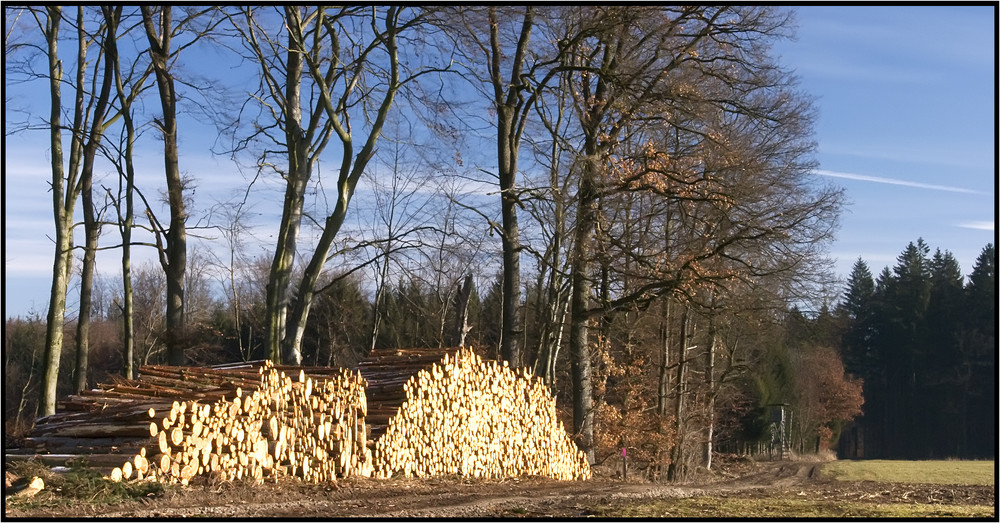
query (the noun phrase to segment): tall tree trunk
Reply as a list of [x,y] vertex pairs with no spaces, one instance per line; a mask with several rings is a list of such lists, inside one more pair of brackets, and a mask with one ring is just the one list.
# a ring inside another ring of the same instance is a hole
[[[389,7],[385,17],[386,30],[379,36],[388,56],[389,75],[385,81],[387,86],[363,146],[355,157],[350,125],[343,107],[333,102],[328,91],[321,93],[322,105],[342,144],[342,159],[337,185],[337,197],[333,212],[326,219],[321,236],[310,260],[303,273],[291,314],[287,318],[283,347],[287,358],[296,364],[301,363],[301,343],[316,290],[315,286],[329,255],[333,242],[344,222],[348,208],[358,182],[375,152],[376,145],[393,104],[397,92],[401,88],[397,39],[401,8]],[[325,80],[317,69],[318,65],[311,61],[309,72],[318,84],[325,85]]]
[[571,279],[572,283],[571,304],[571,322],[569,340],[574,411],[574,430],[581,448],[586,453],[590,462],[594,463],[593,434],[593,401],[591,377],[591,361],[588,335],[591,286],[590,280],[592,243],[596,221],[596,179],[597,175],[596,140],[590,140],[589,135],[585,148],[586,160],[582,170],[578,195],[578,209],[572,260]]
[[[131,268],[131,250],[129,244],[131,240],[132,214],[132,206],[131,195],[127,195],[128,200],[126,204],[126,220],[123,224],[122,231],[123,251],[121,260],[123,283],[123,301],[122,305],[124,354],[123,355],[123,374],[128,379],[135,379],[134,361],[135,357],[134,352],[135,339],[134,330],[134,307]],[[131,176],[127,185],[131,186],[132,181]]]
[[657,391],[657,412],[661,418],[666,418],[669,406],[670,379],[669,375],[670,349],[670,321],[671,317],[670,310],[670,299],[666,297],[661,300],[661,313],[659,327],[660,355],[658,368]]
[[93,177],[94,163],[106,124],[105,117],[108,109],[115,68],[115,56],[108,52],[109,42],[116,39],[117,21],[109,9],[106,18],[102,45],[104,58],[104,69],[101,87],[92,118],[91,128],[83,152],[83,163],[81,173],[81,187],[85,236],[85,246],[80,284],[80,295],[77,327],[76,348],[75,391],[79,393],[87,388],[88,376],[89,337],[92,307],[92,291],[98,244],[101,226],[95,213],[93,194]]
[[166,332],[165,339],[168,363],[182,366],[185,362],[185,322],[184,281],[186,269],[186,212],[178,157],[176,107],[177,100],[173,76],[169,70],[170,48],[172,34],[171,9],[170,5],[162,5],[158,22],[154,23],[152,7],[142,6],[143,23],[150,46],[150,56],[157,83],[163,120],[159,122],[164,142],[164,166],[170,215],[170,220],[165,243],[162,247],[160,258],[166,277]]
[[706,437],[703,449],[703,463],[706,469],[711,469],[712,463],[713,443],[715,416],[715,408],[717,393],[717,387],[715,375],[715,359],[717,344],[717,335],[715,331],[714,321],[714,317],[709,319],[709,346],[705,354],[704,370],[705,384],[707,392],[706,407]]
[[297,153],[302,147],[290,146],[288,180],[286,184],[285,198],[275,251],[270,268],[266,290],[265,313],[267,324],[267,350],[268,358],[276,363],[281,362],[281,348],[284,342],[288,309],[290,301],[290,287],[296,252],[296,244],[301,222],[305,190],[311,170],[311,164]]
[[[92,156],[89,160],[85,158],[82,176],[82,200],[84,220],[85,238],[84,254],[82,262],[80,285],[79,303],[75,345],[76,358],[74,391],[78,393],[87,388],[89,344],[89,336],[92,308],[92,291],[98,243],[99,229],[93,206],[92,185],[92,173],[93,161]],[[85,150],[85,157],[94,153]],[[88,172],[88,162],[90,168]]]
[[671,460],[668,470],[668,481],[678,481],[684,478],[687,472],[685,451],[686,439],[686,419],[687,369],[686,354],[689,334],[688,329],[689,318],[688,307],[684,306],[681,316],[676,375],[676,400],[674,404],[674,418],[676,439],[671,454]]
[[[134,218],[134,184],[135,176],[133,160],[134,142],[136,136],[131,110],[132,95],[127,95],[124,86],[116,39],[109,39],[106,46],[107,60],[112,64],[117,96],[121,105],[121,112],[126,133],[123,157],[124,168],[118,163],[119,177],[118,224],[122,241],[122,252],[121,261],[123,285],[123,301],[121,307],[123,323],[123,374],[128,379],[134,379],[134,312],[131,267],[131,237]],[[112,23],[112,17],[116,26],[121,17],[121,5],[112,10],[108,7],[102,8],[107,24]],[[121,201],[124,197],[124,215],[121,211]],[[124,180],[124,194],[121,186]]]
[[[42,416],[55,414],[59,369],[62,350],[67,290],[72,272],[72,260],[73,238],[72,231],[75,202],[78,195],[77,176],[82,149],[85,67],[77,67],[74,111],[69,162],[68,166],[63,166],[61,85],[62,81],[62,64],[58,57],[57,45],[62,13],[60,6],[48,6],[45,31],[50,89],[50,116],[49,120],[53,209],[55,232],[55,243],[52,280],[46,326],[45,356],[42,389]],[[77,63],[85,63],[87,43],[78,30],[78,44]],[[82,20],[82,5],[78,10],[78,18]]]
[[499,36],[499,21],[496,7],[491,6],[488,11],[490,38],[490,77],[494,90],[493,104],[497,114],[497,145],[498,173],[501,201],[503,273],[501,309],[500,356],[513,367],[521,366],[521,356],[516,337],[518,329],[517,322],[520,299],[520,237],[516,206],[518,200],[515,190],[522,127],[519,123],[524,111],[530,108],[521,99],[522,91],[530,87],[523,83],[522,72],[534,19],[533,7],[526,8],[515,52],[512,58],[510,77],[505,79],[499,67],[503,53]]

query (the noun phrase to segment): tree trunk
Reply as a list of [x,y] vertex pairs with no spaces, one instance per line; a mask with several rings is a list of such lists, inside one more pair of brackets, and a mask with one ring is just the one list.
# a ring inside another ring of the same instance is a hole
[[76,347],[75,391],[79,392],[87,388],[89,345],[89,335],[92,306],[92,291],[98,244],[101,227],[95,214],[93,195],[93,177],[94,163],[106,124],[105,120],[114,76],[116,57],[113,52],[108,52],[109,42],[116,40],[117,21],[109,9],[106,17],[103,39],[104,69],[100,93],[96,101],[90,132],[83,150],[83,163],[81,173],[81,184],[85,237],[85,246],[80,285],[80,295],[77,328]]
[[173,77],[169,70],[171,34],[173,30],[171,22],[171,6],[162,5],[158,24],[154,24],[152,7],[142,6],[143,23],[150,46],[150,56],[157,83],[163,120],[159,122],[164,142],[164,166],[170,215],[170,221],[160,258],[166,277],[166,332],[165,339],[168,361],[172,366],[185,364],[184,346],[187,341],[185,336],[184,283],[186,268],[186,211],[183,196],[183,186],[180,173],[177,142],[176,95]]
[[[119,183],[118,224],[122,241],[122,254],[121,261],[123,285],[123,301],[121,307],[123,323],[123,374],[128,379],[134,379],[134,313],[131,268],[131,238],[134,216],[134,183],[135,177],[133,161],[134,140],[136,135],[131,110],[132,98],[125,93],[118,53],[116,39],[109,39],[106,46],[107,60],[112,63],[116,89],[126,133],[126,139],[123,157],[124,167],[118,164],[120,178]],[[106,24],[117,23],[121,15],[121,5],[113,11],[109,8],[104,8]],[[124,196],[124,215],[121,214],[121,200]],[[122,195],[122,178],[124,178],[124,195]]]
[[[76,181],[82,147],[84,67],[77,67],[73,130],[68,168],[63,166],[62,129],[62,107],[61,100],[62,64],[58,57],[57,44],[62,12],[60,6],[48,6],[45,31],[50,89],[50,117],[49,122],[51,157],[53,211],[55,230],[55,243],[52,280],[46,326],[45,355],[41,404],[43,416],[54,414],[55,410],[60,362],[62,350],[67,289],[72,274],[73,224],[74,207],[79,190]],[[85,63],[86,40],[78,34],[78,50],[77,63]],[[78,7],[78,18],[82,19],[82,7]]]
[[266,289],[265,315],[267,326],[267,358],[278,364],[282,359],[282,350],[286,343],[288,310],[292,300],[290,292],[291,276],[295,261],[297,239],[300,229],[306,190],[313,169],[313,158],[310,154],[310,134],[303,127],[301,88],[303,70],[303,44],[294,36],[302,32],[302,21],[298,7],[285,6],[285,24],[290,27],[288,38],[288,51],[285,61],[284,103],[281,108],[283,113],[288,160],[287,177],[281,222]]
[[663,298],[661,305],[662,310],[659,329],[660,347],[660,360],[658,368],[657,395],[657,413],[664,419],[668,412],[669,384],[670,340],[670,298]]
[[686,354],[688,339],[688,310],[686,306],[682,310],[678,349],[679,353],[677,361],[676,380],[676,400],[674,404],[674,418],[676,439],[671,454],[671,459],[667,476],[669,481],[678,481],[686,477],[686,456],[684,450],[686,442],[685,432],[686,428],[685,420],[686,412],[687,375]]
[[466,275],[462,284],[457,288],[455,298],[455,323],[454,330],[452,334],[450,346],[455,346],[464,347],[466,336],[471,328],[468,323],[468,305],[471,295],[473,283],[473,277],[471,273]]
[[[87,376],[89,348],[89,333],[91,320],[92,302],[92,291],[98,241],[99,226],[96,221],[93,205],[92,188],[92,175],[93,159],[85,159],[82,175],[83,186],[82,195],[85,235],[85,243],[80,282],[79,304],[75,343],[76,353],[76,359],[74,391],[78,393],[87,388]],[[93,155],[93,151],[86,151],[84,156]],[[88,173],[88,162],[90,169]]]
[[292,313],[288,316],[284,346],[284,353],[286,361],[294,365],[301,365],[301,343],[305,330],[312,303],[315,296],[315,287],[335,238],[346,217],[346,210],[352,195],[354,187],[350,186],[349,190],[345,187],[341,187],[341,196],[333,213],[327,218],[322,234],[311,259],[304,271],[292,309]]
[[704,443],[703,462],[706,469],[710,470],[712,465],[712,458],[715,415],[715,407],[717,392],[717,386],[715,376],[715,354],[717,346],[717,336],[715,331],[714,317],[709,319],[709,346],[705,354],[705,383],[707,391],[706,412],[706,438]]
[[[291,275],[295,259],[295,249],[302,216],[305,189],[311,170],[310,163],[291,151],[301,149],[298,147],[290,147],[290,163],[281,222],[279,228],[275,251],[270,268],[266,290],[265,315],[267,323],[267,358],[276,363],[281,363],[281,348],[284,340],[288,307],[290,302],[290,289]],[[308,166],[298,168],[292,166],[303,162]]]
[[513,367],[521,366],[520,350],[516,342],[517,324],[517,310],[520,304],[520,275],[519,258],[521,250],[516,206],[517,198],[515,191],[517,168],[522,127],[517,124],[521,112],[528,109],[520,98],[525,87],[521,73],[533,24],[533,7],[526,8],[516,49],[512,58],[510,78],[504,78],[500,70],[500,60],[503,53],[499,36],[499,23],[497,9],[491,6],[488,12],[490,29],[490,78],[495,91],[493,101],[497,114],[497,144],[498,174],[501,199],[503,274],[501,305],[500,356]]
[[[371,123],[371,128],[360,151],[355,155],[348,117],[340,112],[342,108],[333,104],[329,92],[321,94],[323,108],[341,140],[343,146],[341,166],[337,184],[337,200],[333,211],[326,219],[321,236],[310,260],[304,271],[298,290],[292,313],[287,319],[283,346],[286,356],[297,365],[301,362],[301,344],[315,292],[315,286],[329,255],[333,242],[343,224],[358,181],[375,152],[375,148],[397,92],[401,88],[397,39],[399,8],[390,7],[385,17],[385,31],[379,36],[388,56],[389,71],[386,90]],[[316,64],[310,62],[309,72],[318,83],[325,82],[320,71],[316,70]]]
[[593,433],[593,402],[591,378],[591,362],[588,336],[591,283],[589,278],[591,266],[590,257],[596,219],[596,179],[597,173],[596,140],[590,140],[588,136],[585,152],[587,156],[582,170],[578,198],[577,222],[573,250],[571,276],[572,283],[571,304],[571,323],[569,341],[571,364],[574,411],[574,430],[581,448],[586,453],[590,462],[594,464]]

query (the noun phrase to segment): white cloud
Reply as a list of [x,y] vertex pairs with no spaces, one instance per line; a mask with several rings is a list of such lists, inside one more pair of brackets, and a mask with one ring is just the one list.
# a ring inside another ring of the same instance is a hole
[[995,231],[995,223],[990,221],[971,221],[969,222],[964,222],[957,225],[959,227],[980,230]]
[[825,170],[814,170],[813,173],[823,176],[887,184],[941,191],[975,194],[986,194],[980,191],[965,188],[924,183],[892,178],[880,177],[861,174],[840,172]]

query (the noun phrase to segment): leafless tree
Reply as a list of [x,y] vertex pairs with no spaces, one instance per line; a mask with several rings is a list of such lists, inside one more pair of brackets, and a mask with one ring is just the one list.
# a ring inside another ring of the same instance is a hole
[[[81,184],[81,202],[83,209],[85,241],[80,283],[80,297],[77,324],[76,349],[75,391],[79,392],[87,388],[87,376],[92,302],[91,298],[99,236],[102,229],[93,195],[94,164],[105,131],[117,117],[108,118],[110,111],[111,86],[114,82],[115,56],[110,56],[107,50],[116,44],[109,43],[118,39],[117,28],[121,15],[121,6],[114,9],[102,7],[103,25],[98,31],[100,47],[97,63],[103,63],[99,92],[95,89],[96,102],[94,106],[91,124],[82,152],[83,156],[80,178]],[[82,9],[77,19],[80,38],[84,34]],[[93,84],[97,84],[96,70]]]
[[[72,272],[73,235],[72,230],[75,205],[81,191],[80,174],[83,144],[87,119],[86,108],[91,104],[84,104],[87,68],[85,66],[88,41],[78,34],[76,50],[76,70],[75,81],[69,83],[75,88],[68,163],[64,165],[64,157],[62,140],[64,127],[62,118],[63,104],[62,94],[63,66],[58,50],[63,14],[60,6],[48,6],[43,10],[33,10],[32,14],[45,39],[47,63],[46,77],[49,83],[50,99],[50,113],[47,125],[49,129],[51,158],[53,210],[55,226],[55,249],[49,307],[46,323],[45,367],[42,389],[42,415],[54,415],[57,391],[68,285]],[[78,27],[82,30],[83,7],[78,7]]]
[[[185,185],[180,173],[177,136],[177,96],[175,76],[171,70],[171,64],[182,50],[192,45],[214,25],[218,24],[218,20],[209,21],[205,28],[192,30],[192,23],[210,13],[214,13],[214,9],[194,10],[187,11],[175,25],[172,6],[166,5],[157,8],[141,6],[143,24],[149,44],[149,54],[156,80],[162,114],[156,122],[163,136],[164,158],[164,167],[170,216],[168,227],[163,228],[148,209],[147,213],[155,232],[161,264],[167,277],[167,336],[166,340],[168,360],[173,365],[183,365],[185,358],[185,275],[187,268],[187,233],[186,222],[188,215],[185,200]],[[174,37],[185,34],[191,37],[174,48]]]

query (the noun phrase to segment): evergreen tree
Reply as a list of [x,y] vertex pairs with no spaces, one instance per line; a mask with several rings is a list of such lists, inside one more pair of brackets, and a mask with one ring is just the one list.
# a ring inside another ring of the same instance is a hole
[[842,342],[842,352],[846,371],[854,375],[867,378],[872,371],[873,362],[872,346],[875,335],[875,282],[867,264],[859,256],[848,279],[848,286],[843,300],[838,306],[838,311],[847,316],[847,323]]
[[968,302],[967,306],[969,326],[982,329],[986,333],[992,333],[995,340],[996,318],[996,282],[995,275],[996,255],[994,245],[991,243],[984,247],[976,262],[965,290]]
[[886,306],[891,315],[886,326],[886,344],[883,348],[889,386],[888,398],[890,413],[895,418],[891,424],[890,441],[897,445],[902,457],[909,459],[916,458],[920,426],[918,418],[922,410],[916,398],[918,386],[918,360],[925,338],[924,320],[930,292],[929,263],[927,256],[930,248],[919,238],[916,244],[911,242],[897,258],[897,263],[893,268],[893,277],[886,289]]
[[993,243],[986,246],[977,259],[965,290],[965,305],[963,311],[964,326],[961,337],[963,356],[960,365],[965,379],[966,393],[963,405],[966,409],[966,433],[968,437],[968,446],[965,450],[965,456],[979,458],[994,458],[995,454],[997,418],[996,397],[996,279],[995,275],[996,257]]
[[996,323],[995,282],[995,252],[992,244],[986,245],[965,285],[957,259],[949,252],[938,249],[928,258],[929,249],[922,239],[905,247],[892,269],[884,268],[873,283],[867,265],[860,258],[855,264],[838,312],[847,320],[841,346],[848,371],[864,380],[864,415],[848,428],[840,449],[849,448],[846,458],[989,458],[995,455],[996,421],[995,368]]
[[927,457],[946,457],[955,455],[957,450],[954,443],[962,439],[954,428],[963,426],[962,413],[964,401],[961,384],[964,380],[958,368],[960,354],[957,342],[963,303],[963,279],[959,263],[949,251],[942,252],[938,248],[930,262],[930,287],[924,325],[924,343],[916,348],[920,351],[917,355],[917,373],[919,377],[916,397],[926,414],[921,423],[926,427],[925,436],[919,440],[923,447],[921,455]]

